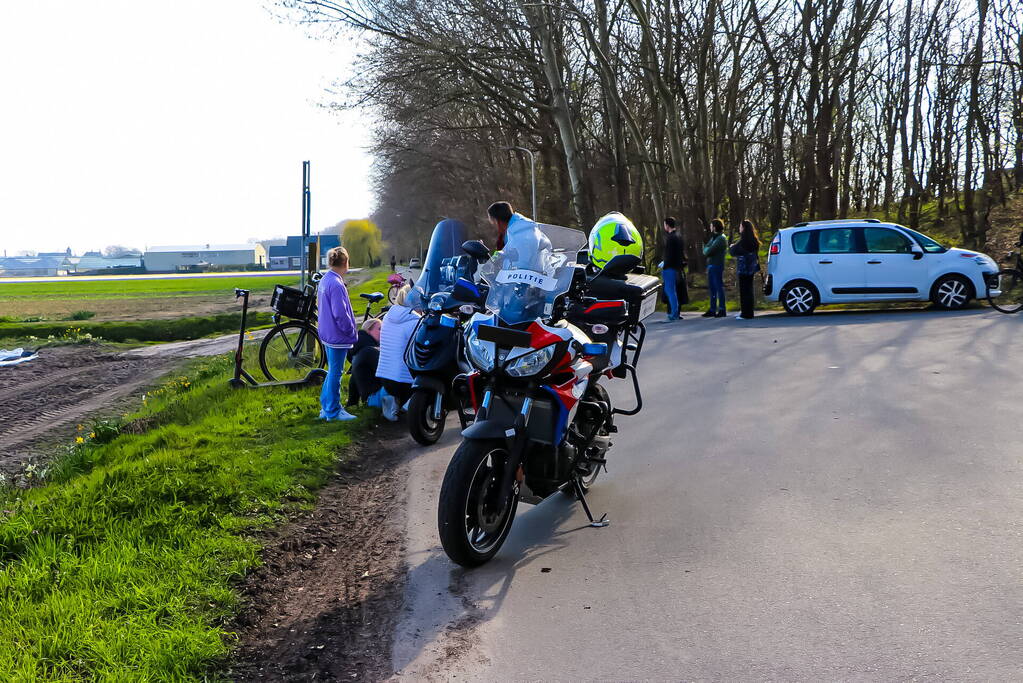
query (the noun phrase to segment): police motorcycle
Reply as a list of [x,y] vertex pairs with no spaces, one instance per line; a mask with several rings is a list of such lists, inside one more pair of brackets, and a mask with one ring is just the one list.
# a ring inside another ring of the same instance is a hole
[[[579,499],[592,526],[608,526],[607,515],[594,520],[585,497],[607,459],[617,415],[634,415],[643,407],[635,369],[646,334],[641,315],[655,306],[659,280],[632,272],[639,267],[643,245],[638,231],[622,216],[625,229],[595,227],[598,252],[591,261],[584,232],[542,225],[549,242],[526,266],[506,249],[480,268],[480,274],[489,287],[485,311],[474,313],[465,329],[465,350],[474,371],[455,383],[475,411],[475,421],[462,431],[463,441],[449,463],[441,488],[438,512],[439,535],[445,552],[455,562],[468,568],[484,564],[498,552],[509,532],[520,500],[535,504],[561,490]],[[631,376],[637,405],[629,410],[614,406],[602,380]],[[602,298],[591,296],[594,283]],[[455,295],[469,296],[456,285]]]
[[[412,390],[407,409],[407,426],[413,439],[423,445],[432,445],[442,436],[449,411],[456,410],[463,427],[472,415],[467,406],[460,404],[452,389],[454,378],[469,371],[462,347],[462,325],[479,307],[473,303],[485,297],[473,283],[478,264],[488,260],[489,254],[485,246],[478,242],[467,242],[467,227],[458,220],[444,219],[435,226],[419,282],[410,293],[408,300],[412,307],[421,310],[422,316],[405,351],[405,361],[413,378]],[[469,300],[458,298],[453,292],[455,284],[460,281],[469,289]]]

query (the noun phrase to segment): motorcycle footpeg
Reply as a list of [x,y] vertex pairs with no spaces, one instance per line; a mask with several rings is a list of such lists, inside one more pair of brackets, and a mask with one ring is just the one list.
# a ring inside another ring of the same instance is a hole
[[607,513],[604,513],[599,520],[591,521],[589,526],[595,528],[601,528],[606,527],[610,525],[610,521],[608,518]]

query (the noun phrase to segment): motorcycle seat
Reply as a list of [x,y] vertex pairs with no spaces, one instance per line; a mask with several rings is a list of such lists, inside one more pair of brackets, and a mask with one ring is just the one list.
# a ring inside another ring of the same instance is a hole
[[371,303],[376,303],[384,298],[384,294],[377,292],[371,293],[361,293],[360,296]]
[[613,328],[624,325],[628,321],[629,308],[627,303],[624,299],[602,300],[587,298],[580,302],[573,304],[567,316],[570,322],[591,326],[599,323]]

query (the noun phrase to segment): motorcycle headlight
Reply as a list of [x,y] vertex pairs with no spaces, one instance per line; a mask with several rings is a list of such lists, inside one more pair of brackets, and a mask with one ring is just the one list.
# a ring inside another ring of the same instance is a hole
[[466,342],[466,348],[469,359],[475,367],[485,372],[491,371],[494,367],[494,359],[489,348],[482,342],[477,337],[474,331],[468,335]]
[[510,362],[505,369],[508,375],[516,377],[524,377],[534,375],[541,371],[552,359],[554,352],[554,345],[550,345],[526,354]]

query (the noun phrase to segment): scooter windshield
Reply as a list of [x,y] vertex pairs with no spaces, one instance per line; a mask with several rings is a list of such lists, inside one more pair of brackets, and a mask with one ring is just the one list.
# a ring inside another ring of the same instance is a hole
[[553,226],[540,225],[541,229],[550,241],[550,247],[544,246],[539,253],[526,259],[515,253],[500,252],[481,268],[480,275],[491,286],[485,306],[507,324],[515,324],[540,319],[547,319],[552,316],[555,300],[569,290],[572,283],[577,252],[586,242],[585,235],[579,231]]

